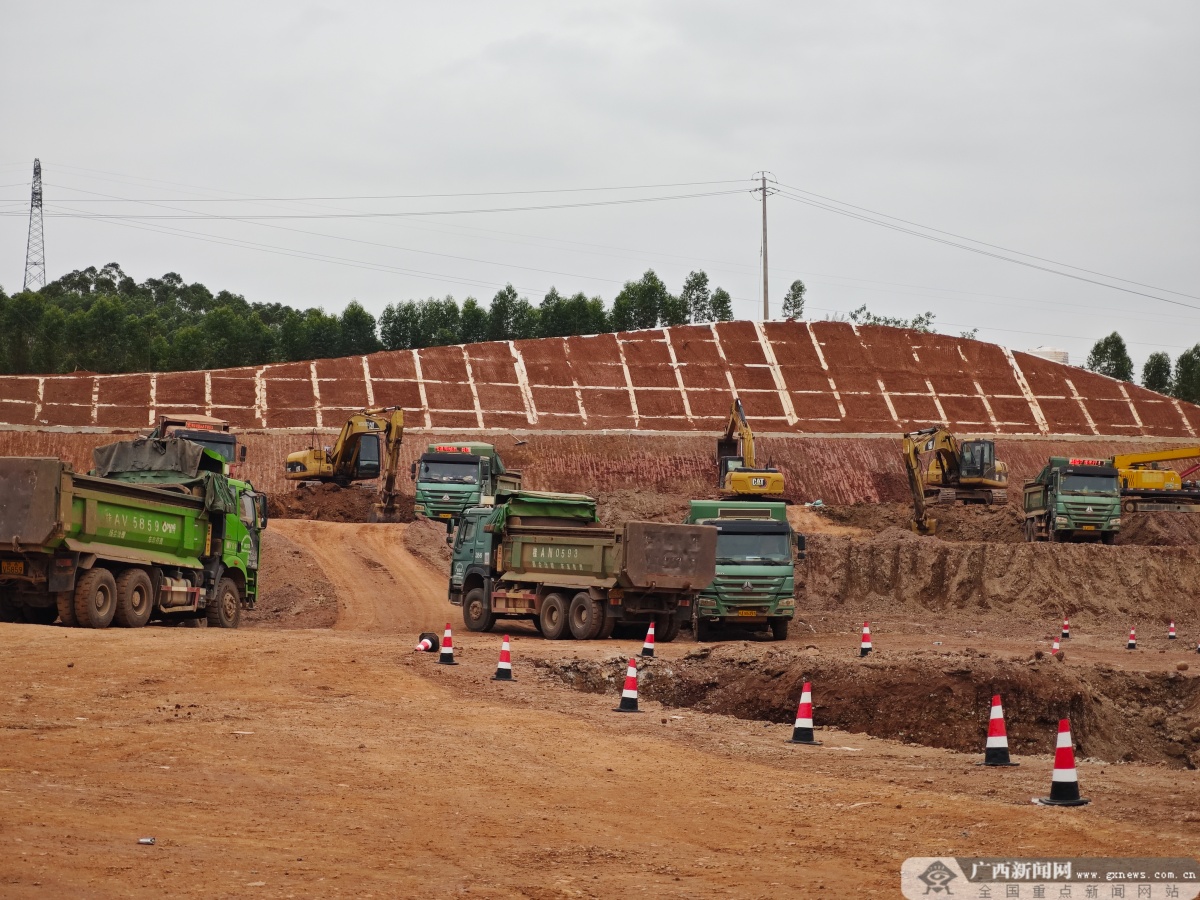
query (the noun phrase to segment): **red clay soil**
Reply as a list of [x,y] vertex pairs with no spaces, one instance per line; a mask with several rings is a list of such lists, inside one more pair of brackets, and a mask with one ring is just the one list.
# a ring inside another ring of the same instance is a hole
[[269,528],[262,536],[258,599],[255,609],[242,612],[241,627],[283,629],[294,628],[331,628],[337,617],[337,596],[325,573],[308,552],[279,532]]

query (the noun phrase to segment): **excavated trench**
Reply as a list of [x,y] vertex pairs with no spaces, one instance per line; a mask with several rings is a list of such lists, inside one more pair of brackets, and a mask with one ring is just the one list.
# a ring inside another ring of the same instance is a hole
[[[669,706],[791,725],[804,681],[814,682],[814,725],[968,753],[982,752],[993,694],[1003,697],[1010,747],[1015,755],[1053,752],[1058,719],[1068,717],[1081,755],[1109,762],[1144,762],[1191,769],[1200,767],[1200,680],[1185,662],[1170,673],[1131,672],[1104,665],[1068,665],[1053,657],[1004,658],[968,649],[956,652],[913,652],[898,656],[840,659],[801,649],[764,649],[739,643],[699,648],[680,660],[644,660],[639,679],[639,695]],[[580,692],[617,694],[624,679],[626,659],[604,661],[548,659],[534,663],[545,672]]]

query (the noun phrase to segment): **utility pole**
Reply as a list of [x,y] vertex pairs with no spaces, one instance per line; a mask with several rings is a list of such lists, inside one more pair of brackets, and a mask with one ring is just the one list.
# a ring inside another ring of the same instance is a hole
[[34,163],[26,262],[23,289],[27,291],[37,289],[46,285],[46,275],[44,255],[43,212],[43,196],[40,159],[35,159]]
[[760,180],[760,187],[753,189],[753,192],[761,192],[762,208],[762,264],[763,286],[763,321],[770,320],[769,307],[768,252],[767,211],[767,196],[771,193],[775,193],[775,189],[768,189],[767,182],[769,177],[772,182],[776,181],[772,173],[765,171],[760,171],[754,176]]

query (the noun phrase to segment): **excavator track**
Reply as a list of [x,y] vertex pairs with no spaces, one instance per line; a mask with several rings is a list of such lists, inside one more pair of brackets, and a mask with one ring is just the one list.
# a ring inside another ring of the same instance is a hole
[[1008,500],[1007,490],[1003,489],[993,489],[991,493],[991,505],[995,505],[1002,506],[1007,504]]

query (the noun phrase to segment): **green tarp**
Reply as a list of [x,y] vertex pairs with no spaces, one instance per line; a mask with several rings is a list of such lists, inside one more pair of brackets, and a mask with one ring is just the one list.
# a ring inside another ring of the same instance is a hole
[[541,517],[569,519],[582,523],[598,522],[595,500],[585,495],[545,492],[521,491],[511,494],[503,504],[497,506],[489,521],[497,531],[503,529],[508,519],[512,517]]
[[91,474],[123,482],[149,484],[176,484],[191,487],[202,484],[205,507],[209,512],[228,514],[237,512],[236,493],[223,474],[224,459],[191,441],[173,438],[162,439],[141,437],[98,447],[93,452],[94,469]]

